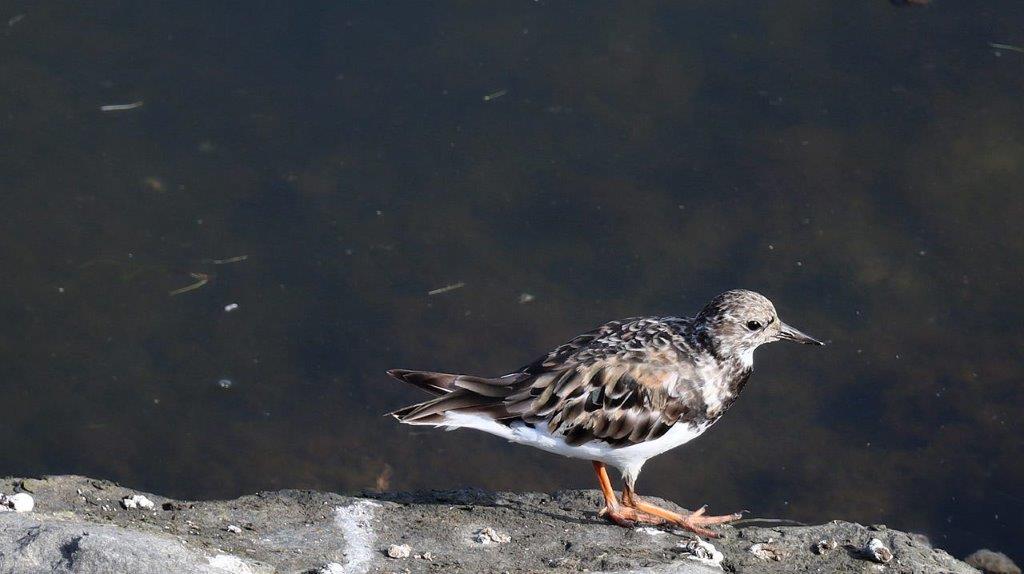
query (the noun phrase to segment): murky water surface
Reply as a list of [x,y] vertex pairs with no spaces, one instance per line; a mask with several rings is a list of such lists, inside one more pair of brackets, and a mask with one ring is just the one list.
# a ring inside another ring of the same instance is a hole
[[640,490],[690,504],[810,522],[839,517],[923,532],[959,556],[986,545],[1024,558],[1024,425],[1022,274],[1024,202],[1024,2],[937,0],[925,7],[897,7],[884,0],[854,2],[698,0],[660,3],[404,3],[305,2],[296,4],[7,2],[0,17],[0,262],[0,474],[83,473],[181,497],[223,497],[272,488],[358,489],[475,486],[502,490],[594,487],[589,466],[468,432],[445,433],[399,426],[380,414],[421,397],[382,373],[396,366],[499,374],[608,319],[641,314],[691,314],[718,291],[745,286],[769,294],[787,321],[832,343],[823,350],[777,344],[759,350],[754,378],[733,410],[701,439],[648,463]]

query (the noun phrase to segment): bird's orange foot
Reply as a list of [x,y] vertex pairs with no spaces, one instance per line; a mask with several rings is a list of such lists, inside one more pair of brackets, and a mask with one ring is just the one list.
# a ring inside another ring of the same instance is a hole
[[622,506],[612,507],[607,506],[599,512],[599,516],[605,517],[610,521],[622,527],[631,528],[641,524],[657,525],[664,524],[668,521],[660,517],[640,511],[635,509]]
[[685,515],[677,515],[671,522],[687,530],[706,537],[716,538],[721,536],[705,527],[709,526],[729,523],[742,518],[742,513],[735,513],[727,515],[713,516],[709,516],[705,515],[706,510],[705,506],[692,513]]
[[643,501],[630,491],[624,498],[624,504],[629,508],[664,519],[668,523],[676,525],[684,529],[706,537],[716,538],[721,536],[705,527],[731,522],[741,518],[743,514],[737,513],[720,516],[705,516],[706,506],[702,507],[696,511],[688,514],[680,514]]

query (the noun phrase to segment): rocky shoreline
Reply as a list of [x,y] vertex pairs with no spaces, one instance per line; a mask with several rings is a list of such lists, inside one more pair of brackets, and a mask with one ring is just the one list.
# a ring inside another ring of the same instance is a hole
[[628,530],[607,524],[595,514],[601,499],[596,491],[563,491],[552,494],[494,492],[465,490],[418,493],[381,493],[355,497],[321,492],[288,490],[262,493],[225,501],[179,501],[80,476],[54,476],[37,479],[0,479],[0,493],[33,500],[30,510],[0,512],[0,574],[48,572],[84,574],[122,572],[204,573],[217,574],[410,572],[415,573],[636,572],[663,573],[765,572],[769,573],[826,572],[974,573],[978,570],[931,546],[925,538],[881,526],[867,526],[837,521],[815,526],[792,526],[748,520],[722,530],[723,537],[703,542],[686,533],[647,528]]

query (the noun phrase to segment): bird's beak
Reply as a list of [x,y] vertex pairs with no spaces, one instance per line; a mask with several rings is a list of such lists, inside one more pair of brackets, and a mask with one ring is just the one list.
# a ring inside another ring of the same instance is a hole
[[778,336],[779,339],[788,340],[804,344],[817,345],[824,345],[824,343],[812,337],[785,323],[780,323],[780,330]]

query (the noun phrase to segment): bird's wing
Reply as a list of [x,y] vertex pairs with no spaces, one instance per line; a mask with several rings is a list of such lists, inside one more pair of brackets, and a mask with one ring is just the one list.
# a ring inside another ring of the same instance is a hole
[[596,439],[619,445],[637,444],[660,437],[678,422],[694,422],[703,417],[706,409],[700,383],[691,360],[691,350],[681,334],[678,319],[640,318],[610,322],[565,344],[523,369],[531,378],[521,383],[519,391],[507,397],[503,405],[509,414],[533,425],[545,425],[550,433],[564,436],[568,444],[579,444]]
[[[518,371],[500,378],[445,375],[443,385],[437,373],[424,374],[443,396],[391,413],[404,422],[442,424],[446,412],[473,412],[507,423],[518,420],[534,425],[544,425],[553,434],[562,435],[571,445],[598,439],[617,445],[635,444],[658,438],[679,422],[694,422],[704,416],[705,408],[700,382],[689,359],[688,348],[674,319],[640,318],[610,322],[561,346]],[[397,372],[403,380],[409,381],[413,372]]]

